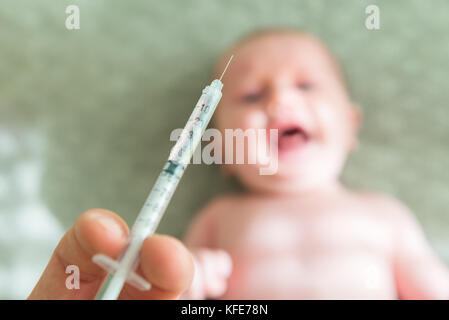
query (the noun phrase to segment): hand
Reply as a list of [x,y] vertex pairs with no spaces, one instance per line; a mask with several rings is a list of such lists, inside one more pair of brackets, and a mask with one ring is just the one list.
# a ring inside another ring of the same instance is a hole
[[227,280],[231,273],[232,269],[232,259],[226,251],[218,249],[198,249],[193,251],[195,263],[195,272],[194,279],[190,288],[182,296],[183,299],[193,299],[216,298],[224,294],[227,288]]
[[[129,233],[129,229],[124,220],[114,213],[103,209],[93,209],[82,214],[71,228],[60,241],[40,279],[28,299],[94,299],[106,276],[106,272],[98,266],[92,262],[92,255],[102,253],[114,258],[120,253],[126,242]],[[180,241],[172,237],[161,235],[154,235],[145,240],[142,246],[140,262],[137,272],[146,279],[152,286],[149,291],[141,291],[127,284],[126,283],[120,295],[119,299],[175,299],[190,286],[193,275],[194,269],[192,256]],[[79,267],[80,273],[80,282],[79,289],[67,289],[66,280],[69,275],[65,272],[68,265],[75,265]]]

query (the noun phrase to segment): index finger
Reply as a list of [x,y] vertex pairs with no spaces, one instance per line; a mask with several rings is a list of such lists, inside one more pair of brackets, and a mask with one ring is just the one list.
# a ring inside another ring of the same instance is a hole
[[[114,213],[110,211],[102,209],[93,209],[84,213],[77,219],[75,223],[63,237],[54,251],[47,266],[38,282],[28,298],[31,299],[93,299],[96,295],[101,285],[106,277],[106,272],[95,264],[91,260],[93,254],[100,252],[113,257],[117,256],[125,244],[129,230],[124,220]],[[79,289],[71,289],[67,287],[66,281],[69,276],[66,272],[68,266],[74,266],[78,268],[79,272]]]

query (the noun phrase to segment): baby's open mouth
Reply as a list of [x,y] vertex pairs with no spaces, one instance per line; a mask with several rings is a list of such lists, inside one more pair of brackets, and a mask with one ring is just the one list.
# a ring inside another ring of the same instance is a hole
[[292,125],[279,129],[278,148],[280,152],[285,151],[289,151],[304,146],[309,140],[309,134],[301,127],[296,125]]

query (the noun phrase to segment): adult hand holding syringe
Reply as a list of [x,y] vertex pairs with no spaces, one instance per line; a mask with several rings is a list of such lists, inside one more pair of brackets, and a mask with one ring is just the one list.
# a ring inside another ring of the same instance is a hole
[[[129,233],[129,229],[124,220],[118,214],[102,209],[92,209],[81,215],[63,237],[57,246],[47,266],[28,299],[53,299],[57,300],[94,299],[106,277],[106,272],[92,262],[92,255],[101,252],[112,257],[118,256],[125,246]],[[170,236],[156,234],[147,238],[143,243],[140,255],[139,273],[152,285],[152,289],[148,291],[141,291],[130,285],[125,285],[119,296],[120,299],[134,299],[138,300],[155,299],[176,299],[190,286],[194,271],[193,261],[190,253],[180,241]],[[79,268],[79,288],[69,288],[67,284],[73,285],[73,271],[66,273],[70,266],[75,266]]]
[[[166,287],[175,286],[169,290],[168,299],[173,293],[175,298],[186,289],[190,283],[193,272],[193,265],[191,256],[182,245],[175,240],[168,238],[148,237],[153,234],[194,151],[221,97],[221,90],[223,86],[220,76],[204,89],[202,94],[178,141],[173,149],[165,166],[138,216],[124,247],[120,251],[119,260],[114,260],[108,257],[117,257],[118,239],[113,240],[110,235],[101,237],[92,235],[100,231],[102,227],[92,230],[86,220],[90,220],[101,212],[98,223],[107,229],[113,225],[113,219],[121,220],[120,224],[125,225],[123,234],[129,233],[125,223],[118,217],[113,217],[114,213],[103,210],[87,213],[78,219],[77,223],[65,236],[61,241],[44,273],[29,298],[75,298],[88,299],[97,292],[104,280],[104,272],[100,272],[91,262],[85,261],[85,257],[94,252],[103,252],[94,256],[93,261],[108,271],[115,273],[104,294],[103,299],[127,298],[130,294],[141,299],[146,299],[141,295],[148,295],[158,299],[157,295],[161,292],[161,281]],[[82,256],[84,269],[83,282],[88,288],[70,295],[59,286],[60,282],[54,282],[55,278],[65,277],[65,267],[78,256]],[[150,264],[147,275],[144,264],[148,260],[159,265]],[[102,243],[116,240],[117,243],[101,248]],[[126,281],[134,287],[126,286],[126,291],[120,294]],[[172,267],[160,269],[165,262]],[[156,251],[152,254],[143,259],[148,251]],[[137,268],[143,273],[143,277],[135,272]],[[179,252],[175,259],[172,255],[175,251]],[[153,244],[146,250],[147,243]],[[173,261],[178,259],[177,263],[172,265]],[[155,240],[159,246],[154,247]],[[114,229],[118,230],[116,222]],[[168,291],[162,287],[162,292]],[[152,286],[153,290],[148,290]]]

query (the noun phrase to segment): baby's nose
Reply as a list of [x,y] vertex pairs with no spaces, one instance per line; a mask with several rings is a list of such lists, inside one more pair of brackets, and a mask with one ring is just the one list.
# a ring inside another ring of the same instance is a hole
[[283,90],[273,91],[270,95],[266,107],[266,111],[268,115],[272,117],[276,117],[289,116],[304,104],[303,98],[298,98],[291,90],[285,89]]

